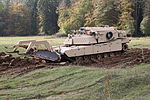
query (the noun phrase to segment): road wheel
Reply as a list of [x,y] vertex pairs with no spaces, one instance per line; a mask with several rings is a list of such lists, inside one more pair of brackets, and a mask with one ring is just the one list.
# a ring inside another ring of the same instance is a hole
[[98,60],[101,60],[102,58],[101,54],[98,54],[97,57]]
[[122,51],[124,51],[124,52],[128,50],[128,45],[126,44],[122,44]]

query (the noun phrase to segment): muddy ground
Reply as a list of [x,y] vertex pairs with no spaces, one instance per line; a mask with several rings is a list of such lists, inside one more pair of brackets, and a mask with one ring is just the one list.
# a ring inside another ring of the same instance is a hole
[[141,49],[135,48],[137,49],[131,49],[124,53],[117,54],[113,55],[110,56],[112,57],[107,57],[100,59],[99,59],[92,57],[87,59],[83,58],[79,60],[75,61],[72,63],[68,63],[63,62],[59,63],[48,63],[45,61],[40,59],[32,58],[24,58],[16,57],[16,58],[9,54],[4,53],[0,53],[0,77],[2,77],[14,75],[20,75],[36,70],[46,68],[51,69],[56,67],[60,67],[66,65],[80,65],[85,66],[102,67],[108,68],[117,67],[122,67],[135,65],[143,63],[150,63],[150,50],[148,49]]

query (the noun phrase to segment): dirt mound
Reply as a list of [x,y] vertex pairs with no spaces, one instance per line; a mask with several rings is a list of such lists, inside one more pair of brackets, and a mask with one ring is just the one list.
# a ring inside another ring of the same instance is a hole
[[45,64],[45,62],[43,60],[32,58],[23,57],[25,58],[15,57],[14,58],[11,54],[7,54],[2,52],[1,54],[0,52],[0,77],[9,75],[13,75],[17,74],[18,75],[26,73],[37,69],[45,67],[45,66],[41,64]]
[[130,50],[124,53],[117,53],[113,55],[105,57],[101,59],[95,58],[95,56],[86,57],[82,57],[82,58],[77,60],[72,63],[67,63],[67,64],[62,62],[60,63],[48,63],[45,61],[40,59],[32,58],[28,58],[26,57],[22,58],[18,57],[13,57],[12,55],[4,53],[0,53],[0,77],[12,75],[21,75],[32,71],[35,70],[43,68],[51,68],[58,67],[64,65],[81,65],[86,66],[103,67],[108,68],[117,67],[121,67],[133,65],[144,63],[150,63],[150,50],[148,49],[130,49]]

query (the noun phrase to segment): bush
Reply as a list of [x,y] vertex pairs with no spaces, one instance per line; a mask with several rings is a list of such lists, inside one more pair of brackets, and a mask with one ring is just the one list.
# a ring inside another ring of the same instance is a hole
[[60,32],[57,33],[53,36],[58,37],[67,37],[68,35],[64,33]]
[[141,29],[144,35],[146,36],[150,36],[150,17],[145,17],[142,22],[141,25]]
[[128,34],[130,35],[134,35],[135,31],[135,26],[134,28],[135,22],[133,20],[131,21],[129,21],[127,25]]

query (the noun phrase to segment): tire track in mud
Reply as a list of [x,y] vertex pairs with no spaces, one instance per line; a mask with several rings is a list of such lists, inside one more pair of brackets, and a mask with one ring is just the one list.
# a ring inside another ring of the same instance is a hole
[[[98,79],[98,80],[93,83],[90,84],[77,89],[68,91],[61,91],[60,93],[54,94],[50,96],[46,97],[42,97],[42,95],[35,96],[34,98],[21,98],[17,100],[25,100],[29,99],[36,100],[48,100],[56,98],[58,98],[68,95],[70,95],[78,93],[82,93],[84,90],[85,89],[92,87],[100,83],[102,83],[105,78],[105,76],[102,76],[102,77]],[[50,90],[50,92],[51,92],[51,91]]]
[[[73,77],[69,77],[67,76],[73,75],[77,75],[83,73],[94,71],[96,70],[80,70],[82,71],[72,73],[62,76],[59,77],[55,79],[48,82],[47,80],[47,82],[43,84],[39,84],[41,88],[43,85],[50,84],[50,83],[53,84],[53,83],[50,82],[54,82],[63,78],[68,77],[68,78],[63,80],[62,82],[57,82],[59,83],[55,85],[57,86],[52,87],[49,92],[50,93],[54,91],[52,90],[60,86],[66,82],[71,80],[72,78],[73,80]],[[79,92],[80,90],[80,92],[86,88],[88,88],[95,85],[96,83],[100,82],[100,80],[101,80],[105,77],[102,77],[99,79],[99,77],[96,81],[91,83],[91,84],[83,86],[83,87],[78,88],[74,90],[67,91],[63,91],[59,93],[53,95],[53,94],[51,95],[56,96],[65,95]],[[29,87],[22,88],[12,89],[8,89],[7,91],[5,90],[6,93],[8,91],[9,92],[24,91],[24,90],[27,91],[30,91],[28,89],[34,88],[38,86],[37,85],[34,87],[35,86],[31,87],[33,86]],[[25,97],[27,98],[22,98],[16,100],[22,100],[33,99],[31,98]],[[34,97],[36,98],[44,98],[42,96],[38,95],[36,96]],[[4,95],[9,95],[7,94],[6,94]]]
[[[94,70],[81,70],[73,73],[72,73],[61,76],[58,77],[54,79],[47,81],[42,82],[39,84],[34,85],[30,86],[21,87],[20,89],[20,87],[15,89],[1,88],[0,87],[0,91],[3,91],[3,89],[6,93],[8,91],[9,92],[13,92],[21,90],[27,90],[27,89],[36,87],[48,84],[56,81],[66,77],[71,76],[82,73],[86,72],[90,72]],[[61,82],[62,84],[64,83],[62,82]],[[66,80],[68,80],[67,78]],[[57,86],[59,86],[58,84]],[[70,81],[70,78],[69,79]],[[65,81],[64,80],[64,82],[65,82]],[[61,85],[61,84],[60,83],[60,85]],[[55,86],[55,88],[56,88],[56,87]],[[7,91],[6,92],[6,90],[7,90]]]

